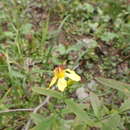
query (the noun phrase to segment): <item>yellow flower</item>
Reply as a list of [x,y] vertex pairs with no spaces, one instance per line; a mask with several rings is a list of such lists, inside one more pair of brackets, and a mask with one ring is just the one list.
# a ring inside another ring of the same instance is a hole
[[56,83],[57,86],[60,91],[64,91],[64,90],[67,86],[67,80],[64,78],[69,78],[74,81],[80,81],[81,80],[80,76],[76,74],[73,70],[68,69],[64,69],[63,66],[58,66],[60,67],[56,67],[54,70],[54,77],[53,77],[49,86],[50,87],[54,85]]

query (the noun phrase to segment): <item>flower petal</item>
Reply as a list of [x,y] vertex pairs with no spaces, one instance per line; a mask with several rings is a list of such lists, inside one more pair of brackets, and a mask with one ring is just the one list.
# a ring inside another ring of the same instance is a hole
[[51,81],[49,85],[49,87],[53,86],[57,80],[57,78],[58,77],[54,76]]
[[57,86],[60,91],[64,91],[64,90],[67,86],[67,81],[63,78],[59,78],[57,85]]
[[67,69],[66,68],[65,73],[66,71],[65,76],[75,81],[80,81],[81,79],[82,78],[73,71],[74,70]]

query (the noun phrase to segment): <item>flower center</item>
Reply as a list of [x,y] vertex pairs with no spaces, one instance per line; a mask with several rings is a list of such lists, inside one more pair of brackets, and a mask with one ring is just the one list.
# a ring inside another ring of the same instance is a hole
[[55,67],[54,74],[57,78],[61,78],[65,77],[65,72],[63,68],[61,67],[57,67],[56,69]]

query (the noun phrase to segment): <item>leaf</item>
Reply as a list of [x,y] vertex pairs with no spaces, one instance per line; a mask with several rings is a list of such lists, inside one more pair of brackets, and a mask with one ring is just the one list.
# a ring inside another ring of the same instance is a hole
[[3,33],[5,37],[9,38],[13,38],[14,36],[15,35],[11,32],[5,32]]
[[73,100],[68,99],[66,100],[65,101],[65,102],[70,110],[71,111],[76,114],[76,115],[81,121],[85,121],[86,123],[87,124],[93,126],[93,122],[92,121],[85,111],[80,107],[78,107],[80,106],[73,101]]
[[101,38],[103,41],[110,42],[108,41],[115,39],[113,38],[117,38],[119,36],[115,33],[111,32],[105,32],[102,36],[101,34]]
[[[62,113],[60,113],[64,116],[66,114],[73,113],[72,109],[68,108],[68,106],[66,107],[63,109],[62,108]],[[78,104],[78,105],[81,109],[85,109],[86,108],[86,104]]]
[[67,54],[73,51],[78,51],[78,53],[81,49],[82,48],[86,46],[82,40],[78,40],[76,44],[69,46],[66,51]]
[[123,102],[120,108],[120,111],[125,111],[129,109],[130,109],[130,98],[128,98],[128,99],[124,101],[124,104]]
[[130,93],[130,85],[122,82],[111,79],[100,78],[96,78],[97,81],[103,85],[107,87],[109,87],[117,90],[122,92],[127,95],[129,95]]
[[54,97],[60,99],[64,98],[63,97],[63,95],[61,93],[54,90],[47,89],[38,87],[35,87],[31,89],[33,90],[33,91],[43,95]]
[[61,54],[59,55],[64,55],[66,53],[66,49],[64,45],[61,44],[56,48],[56,52],[57,51]]
[[120,116],[116,113],[115,113],[113,114],[112,114],[110,118],[109,118],[103,122],[103,128],[102,126],[101,130],[119,130],[117,128],[119,125],[121,121],[121,120]]
[[37,126],[32,129],[30,130],[51,130],[53,124],[55,120],[55,116],[50,116],[52,117],[46,118],[46,120],[41,122],[37,125],[35,125]]
[[88,9],[86,10],[90,13],[93,13],[94,9],[94,7],[90,4],[86,3],[85,5],[84,3],[83,9]]
[[93,109],[96,116],[99,117],[100,115],[101,106],[101,102],[96,94],[92,93],[90,93],[90,98]]
[[21,28],[21,33],[24,34],[29,34],[30,33],[32,28],[32,24],[26,23],[28,24],[23,24]]
[[84,124],[83,124],[76,122],[75,126],[73,126],[74,128],[72,129],[77,130],[88,130],[87,126]]
[[38,124],[46,120],[46,118],[45,118],[39,114],[34,113],[36,114],[32,113],[31,116],[32,120],[36,123],[34,124]]
[[43,120],[32,129],[30,130],[66,130],[66,128],[64,127],[66,127],[65,124],[66,126],[66,122],[63,120],[61,119],[60,121],[56,115],[51,115],[53,116],[48,117]]
[[16,78],[24,78],[24,76],[21,72],[17,71],[11,70],[11,76],[15,77]]

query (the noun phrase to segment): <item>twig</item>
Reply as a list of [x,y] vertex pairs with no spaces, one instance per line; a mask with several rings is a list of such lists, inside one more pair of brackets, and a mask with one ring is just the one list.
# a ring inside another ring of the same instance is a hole
[[80,65],[81,64],[78,64],[72,68],[74,69],[72,70],[76,70]]
[[[47,96],[43,102],[35,108],[34,107],[33,113],[37,113],[39,109],[49,102],[50,96]],[[28,120],[27,124],[25,126],[22,130],[29,130],[29,128],[32,122],[31,118],[30,120]]]
[[50,96],[47,96],[45,100],[39,105],[34,109],[33,113],[37,113],[38,110],[42,107],[49,102]]
[[26,109],[12,109],[0,111],[0,115],[2,113],[15,112],[30,111],[33,111],[35,109],[33,108],[26,108],[28,109],[24,108]]

